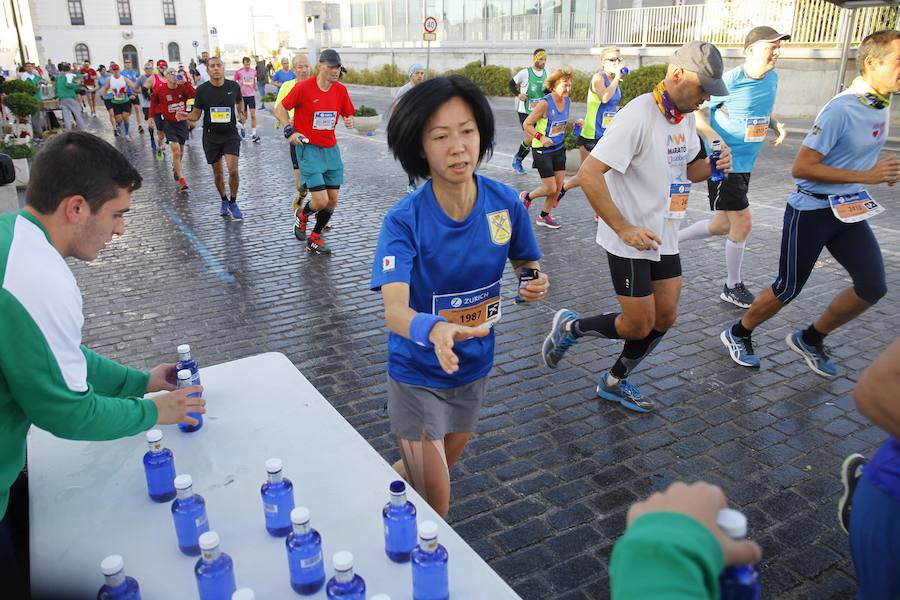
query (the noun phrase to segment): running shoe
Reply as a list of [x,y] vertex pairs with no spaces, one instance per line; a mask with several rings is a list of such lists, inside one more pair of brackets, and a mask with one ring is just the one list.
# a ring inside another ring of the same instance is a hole
[[120,134],[118,127],[114,128],[114,136],[119,138]]
[[241,211],[236,201],[230,201],[228,204],[228,208],[231,214],[231,217],[235,220],[242,220],[243,216]]
[[515,172],[520,175],[525,175],[526,172],[522,164],[522,158],[517,155],[512,158],[512,167]]
[[553,229],[559,229],[561,226],[557,220],[553,216],[553,215],[548,213],[547,215],[543,216],[538,216],[535,222],[537,225],[547,227]]
[[309,239],[307,241],[307,252],[320,255],[325,254],[331,254],[331,249],[327,246],[323,236],[314,232],[309,235]]
[[309,215],[303,212],[301,208],[295,211],[294,224],[294,234],[296,238],[301,241],[306,240],[306,232],[309,219]]
[[556,368],[566,351],[578,341],[576,337],[566,329],[566,325],[574,321],[578,318],[577,314],[570,310],[563,308],[556,312],[553,319],[550,332],[546,337],[542,345],[541,353],[545,365],[551,368]]
[[628,382],[627,378],[620,379],[616,384],[608,384],[609,371],[602,374],[597,387],[597,392],[600,397],[606,400],[619,403],[623,406],[634,411],[644,413],[654,409],[654,404],[650,400],[643,398],[638,388]]
[[185,191],[188,190],[188,186],[184,178],[182,177],[177,181],[179,182],[181,191]]
[[789,348],[793,350],[802,356],[810,368],[817,374],[827,378],[831,378],[837,375],[838,370],[835,364],[829,357],[824,345],[817,347],[805,343],[802,338],[802,331],[797,331],[786,336],[786,342]]
[[841,478],[844,490],[842,495],[838,503],[838,518],[840,526],[845,533],[849,533],[852,503],[853,496],[867,460],[862,454],[855,453],[846,457],[843,462],[841,468]]
[[532,202],[529,198],[528,200],[527,197],[528,192],[526,191],[522,191],[519,195],[519,199],[524,205],[527,211],[530,207]]
[[226,200],[221,200],[220,207],[220,216],[224,218],[228,216],[229,212],[228,213],[228,208],[229,202]]
[[254,143],[259,143],[261,142],[261,138],[258,134],[254,134],[251,138],[251,141]]
[[243,125],[239,121],[237,124],[237,128],[239,132],[239,134],[242,140],[246,138],[246,131]]
[[417,190],[417,186],[414,184],[408,184],[407,189],[406,187],[407,194],[411,194]]
[[94,111],[91,112],[91,117],[97,117],[97,113]]
[[732,332],[731,326],[720,334],[720,339],[728,350],[733,361],[742,366],[754,368],[759,368],[760,362],[758,356],[754,353],[751,338],[743,338],[735,336]]
[[730,288],[725,284],[719,298],[742,308],[749,308],[752,304],[755,298],[753,294],[749,292],[742,282],[738,282],[735,286]]

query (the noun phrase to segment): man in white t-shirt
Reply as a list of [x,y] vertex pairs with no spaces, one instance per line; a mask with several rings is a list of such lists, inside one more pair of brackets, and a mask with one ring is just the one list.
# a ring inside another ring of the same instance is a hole
[[[584,335],[626,340],[623,351],[612,368],[602,374],[597,389],[599,396],[641,413],[651,410],[654,404],[627,381],[627,376],[656,346],[674,322],[682,284],[677,232],[685,215],[691,183],[707,180],[711,166],[697,134],[693,112],[712,95],[728,94],[722,78],[723,64],[718,48],[708,43],[695,41],[681,47],[672,55],[666,77],[653,92],[637,97],[620,110],[579,171],[583,191],[600,218],[596,240],[605,250],[621,311],[582,318],[566,308],[557,312],[541,351],[546,365],[555,368],[567,349]],[[718,169],[730,171],[731,157],[726,148],[717,162]]]
[[[508,83],[509,89],[516,99],[517,114],[524,131],[524,122],[537,102],[544,98],[546,94],[544,87],[547,76],[546,66],[547,54],[543,48],[537,48],[532,55],[533,66],[519,71]],[[519,175],[524,175],[525,171],[521,161],[531,152],[531,138],[526,132],[523,141],[512,161],[512,167]]]

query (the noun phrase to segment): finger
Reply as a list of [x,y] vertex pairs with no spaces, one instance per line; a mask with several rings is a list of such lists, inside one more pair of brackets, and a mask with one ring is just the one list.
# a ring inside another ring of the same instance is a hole
[[182,417],[180,423],[188,424],[194,426],[200,425],[199,424],[199,420],[192,417],[186,414]]
[[734,540],[723,536],[722,543],[723,550],[726,565],[747,565],[759,563],[762,559],[762,549],[757,543],[750,540]]
[[202,395],[203,389],[203,385],[193,385],[181,389],[178,391],[183,393],[185,397],[190,396],[188,395],[196,393]]
[[661,238],[654,232],[649,230],[647,230],[647,234],[650,239],[654,241],[658,244],[661,244],[662,242]]
[[488,328],[474,327],[468,327],[460,326],[456,331],[453,338],[456,340],[466,339],[470,337],[484,337],[489,334],[490,330]]

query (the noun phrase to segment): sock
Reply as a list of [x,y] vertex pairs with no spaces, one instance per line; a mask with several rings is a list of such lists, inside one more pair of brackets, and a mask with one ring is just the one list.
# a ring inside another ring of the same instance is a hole
[[252,128],[252,136],[256,136],[257,134],[257,130],[254,126],[254,128]]
[[229,201],[230,203],[234,203],[236,202],[236,198],[235,196],[231,196]]
[[827,334],[822,333],[817,330],[813,323],[806,329],[802,331],[802,338],[803,342],[810,346],[821,347]]
[[543,211],[540,212],[540,217],[543,218],[549,215],[550,213]]
[[741,338],[750,338],[752,334],[752,331],[744,327],[740,319],[738,322],[733,325],[731,329],[731,333],[735,336]]
[[558,204],[560,200],[561,200],[566,193],[567,191],[563,185],[560,190],[556,199],[556,203]]
[[521,143],[516,155],[520,160],[526,158],[530,151],[530,147],[523,143]]
[[308,215],[312,214],[317,211],[310,208],[311,201],[307,201],[305,205],[302,209],[303,213]]
[[680,242],[706,238],[712,235],[709,231],[710,219],[704,219],[693,223],[689,226],[681,229],[678,234],[678,241]]
[[615,319],[620,313],[609,312],[596,316],[578,319],[571,323],[570,331],[575,337],[579,337],[588,335],[604,337],[610,339],[622,339],[622,337],[617,331],[615,327]]
[[334,212],[326,209],[322,209],[317,212],[316,217],[316,222],[312,233],[320,234],[331,217]]
[[524,197],[526,202],[531,202],[532,200],[532,199],[529,192],[526,192],[525,197]]
[[221,198],[222,202],[228,202],[228,197],[224,195],[221,195]]
[[607,385],[610,386],[614,386],[618,384],[620,379],[612,374],[611,370],[607,375]]
[[640,340],[626,340],[624,346],[623,351],[610,371],[611,375],[618,379],[626,378],[658,344],[666,333],[654,329],[644,338]]
[[727,274],[727,279],[726,284],[730,289],[742,281],[741,275],[741,271],[745,246],[745,242],[733,242],[730,238],[726,238],[725,251]]

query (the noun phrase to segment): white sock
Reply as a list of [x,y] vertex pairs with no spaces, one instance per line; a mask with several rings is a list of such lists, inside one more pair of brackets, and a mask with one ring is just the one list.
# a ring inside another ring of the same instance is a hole
[[607,385],[611,386],[615,386],[619,383],[620,379],[614,376],[613,376],[611,372],[608,372],[607,377]]
[[745,242],[733,242],[730,238],[726,238],[725,251],[727,274],[727,279],[726,284],[730,289],[742,281],[741,272],[743,257],[745,246]]
[[704,219],[693,223],[687,227],[680,229],[678,236],[678,241],[680,242],[711,237],[712,235],[709,230],[710,219]]
[[254,128],[252,130],[252,135],[256,136],[255,135],[257,134],[257,130],[258,129]]

